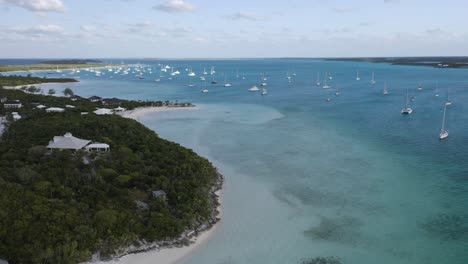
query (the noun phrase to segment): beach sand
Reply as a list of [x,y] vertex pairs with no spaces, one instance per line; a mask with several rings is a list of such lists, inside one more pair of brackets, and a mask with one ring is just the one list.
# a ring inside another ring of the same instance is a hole
[[146,115],[161,112],[173,111],[177,111],[186,110],[186,111],[193,110],[199,110],[199,106],[187,107],[171,107],[163,106],[159,107],[145,107],[137,108],[133,110],[124,111],[118,114],[124,117],[133,119],[139,121],[139,117],[140,118]]
[[[136,263],[141,264],[173,264],[178,263],[188,257],[193,252],[209,240],[216,231],[222,221],[222,190],[216,192],[220,206],[218,206],[219,215],[218,216],[221,220],[210,229],[202,232],[199,236],[192,240],[194,243],[188,246],[180,248],[175,247],[171,248],[164,248],[152,250],[144,252],[126,255],[120,258],[108,261],[93,262],[93,263],[108,264],[118,263],[119,264],[132,264]],[[196,110],[200,108],[196,107],[146,107],[144,108],[139,108],[119,113],[122,117],[131,118],[136,120],[145,115],[168,111],[191,110]]]

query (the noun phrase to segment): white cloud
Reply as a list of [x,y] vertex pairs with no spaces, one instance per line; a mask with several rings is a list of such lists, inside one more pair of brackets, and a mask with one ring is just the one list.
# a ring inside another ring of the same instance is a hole
[[345,13],[350,13],[354,11],[350,8],[344,7],[334,7],[336,8],[332,8],[332,11],[336,13],[344,14]]
[[245,20],[256,21],[261,19],[254,13],[252,12],[240,11],[228,17],[229,18],[235,20]]
[[153,7],[153,9],[161,11],[170,13],[185,12],[191,12],[195,10],[195,6],[182,0],[168,0],[158,5]]
[[65,7],[63,1],[64,0],[0,0],[0,3],[3,3],[19,7],[35,12],[59,12],[61,13],[65,11]]
[[17,27],[10,29],[16,33],[21,34],[27,34],[36,35],[41,34],[45,35],[50,34],[60,34],[64,32],[64,28],[60,26],[51,24],[49,25],[40,25],[29,27]]

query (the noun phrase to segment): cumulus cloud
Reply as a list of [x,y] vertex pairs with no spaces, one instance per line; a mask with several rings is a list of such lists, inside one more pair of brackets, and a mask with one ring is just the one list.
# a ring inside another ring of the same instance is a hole
[[182,0],[168,0],[158,5],[153,7],[153,9],[160,11],[171,13],[186,12],[191,12],[195,10],[195,6]]
[[61,13],[65,11],[65,7],[63,1],[64,0],[0,0],[0,3],[2,3],[10,5],[19,7],[35,12],[59,12]]
[[240,11],[236,13],[227,17],[233,20],[245,20],[256,21],[261,19],[254,13],[252,12]]

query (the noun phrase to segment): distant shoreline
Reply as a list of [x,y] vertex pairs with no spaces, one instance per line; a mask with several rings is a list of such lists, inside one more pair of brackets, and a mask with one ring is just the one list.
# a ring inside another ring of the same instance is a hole
[[328,61],[355,62],[381,63],[385,63],[393,65],[406,66],[417,66],[439,68],[452,68],[459,69],[468,68],[468,57],[359,57],[357,58],[326,58],[323,60]]

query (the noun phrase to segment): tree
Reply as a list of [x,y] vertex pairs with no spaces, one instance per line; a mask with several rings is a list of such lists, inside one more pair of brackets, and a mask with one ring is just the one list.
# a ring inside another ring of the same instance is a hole
[[65,96],[70,97],[74,95],[74,93],[72,89],[70,88],[66,88],[63,92],[63,93]]
[[54,95],[56,92],[56,90],[54,89],[49,89],[48,91],[48,95]]

